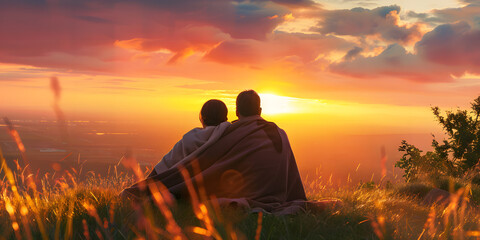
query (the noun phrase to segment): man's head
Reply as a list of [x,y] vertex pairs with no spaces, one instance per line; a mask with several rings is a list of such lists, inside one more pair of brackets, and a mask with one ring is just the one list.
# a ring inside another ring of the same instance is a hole
[[257,115],[260,115],[262,110],[260,106],[260,98],[258,94],[253,90],[247,90],[242,92],[237,96],[236,103],[236,113],[239,118]]
[[224,102],[221,101],[216,99],[211,99],[206,102],[202,107],[200,114],[200,120],[204,126],[216,126],[223,122],[227,121],[227,118],[228,110]]

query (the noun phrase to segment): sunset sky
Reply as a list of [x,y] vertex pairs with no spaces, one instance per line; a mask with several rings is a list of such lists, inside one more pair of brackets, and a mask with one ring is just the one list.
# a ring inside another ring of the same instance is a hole
[[[465,107],[480,94],[480,0],[407,0],[397,1],[375,0],[245,0],[178,0],[170,1],[142,0],[132,1],[110,0],[103,1],[47,0],[0,0],[0,113],[14,119],[24,117],[40,117],[54,119],[52,107],[53,97],[49,87],[51,76],[58,76],[62,89],[60,104],[68,119],[99,119],[136,122],[165,133],[162,147],[165,151],[188,130],[199,125],[198,112],[205,101],[212,98],[224,100],[229,108],[229,120],[235,120],[234,98],[241,90],[254,89],[261,94],[265,119],[274,121],[288,133],[300,166],[322,154],[319,149],[326,149],[325,141],[341,150],[343,139],[331,136],[346,135],[430,134],[440,131],[429,108],[437,105],[445,109]],[[397,150],[394,144],[389,150]]]

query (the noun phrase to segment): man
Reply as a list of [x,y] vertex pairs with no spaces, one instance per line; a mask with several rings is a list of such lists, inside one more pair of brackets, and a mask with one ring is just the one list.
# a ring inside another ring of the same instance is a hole
[[258,207],[268,211],[279,213],[292,213],[298,211],[299,207],[303,208],[306,197],[293,153],[286,132],[273,123],[265,120],[261,117],[261,101],[259,95],[253,90],[247,90],[242,92],[237,96],[236,103],[236,113],[238,120],[233,123],[232,128],[239,126],[236,132],[250,132],[245,138],[239,142],[237,148],[240,152],[244,152],[245,156],[238,162],[237,169],[249,169],[243,175],[243,186],[236,186],[229,191],[232,197],[245,197],[249,206],[253,208]]
[[[191,182],[195,188],[203,190],[205,196],[214,196],[221,203],[234,203],[244,205],[250,208],[280,214],[294,213],[305,209],[306,203],[305,193],[292,150],[285,132],[274,124],[263,119],[261,116],[260,98],[256,92],[252,90],[240,92],[236,101],[237,108],[236,113],[239,119],[233,122],[225,131],[218,141],[189,161],[182,162],[182,166],[178,168],[173,168],[151,177],[124,190],[123,195],[135,197],[152,194],[145,186],[152,186],[152,183],[160,182],[177,198],[189,197],[191,193]],[[185,170],[190,174],[185,180]]]

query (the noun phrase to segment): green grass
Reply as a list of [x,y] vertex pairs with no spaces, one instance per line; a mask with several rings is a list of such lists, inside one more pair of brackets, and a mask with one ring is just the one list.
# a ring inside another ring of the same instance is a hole
[[[424,183],[381,183],[367,182],[354,187],[334,187],[328,183],[323,183],[319,177],[304,181],[308,198],[314,200],[335,198],[343,200],[343,206],[339,208],[328,208],[324,211],[312,210],[297,215],[279,216],[263,213],[251,213],[241,209],[221,208],[213,202],[204,201],[196,202],[182,201],[169,203],[167,195],[158,194],[153,200],[147,200],[140,203],[118,197],[120,190],[133,183],[133,176],[122,173],[104,177],[89,173],[80,177],[74,169],[61,176],[47,174],[35,180],[36,186],[32,187],[31,182],[23,175],[17,175],[8,168],[0,153],[3,179],[0,183],[0,239],[213,239],[276,239],[476,239],[480,234],[480,214],[477,207],[480,202],[480,187],[465,180],[438,177],[430,179]],[[470,204],[457,204],[454,200],[449,206],[428,206],[422,204],[422,200],[432,188],[441,188],[455,193],[464,191],[460,198],[467,199]]]
[[[457,206],[446,212],[445,207],[421,205],[421,199],[432,186],[420,184],[390,184],[386,187],[371,183],[366,187],[335,188],[327,186],[318,187],[306,182],[307,190],[309,199],[339,198],[344,202],[343,207],[319,212],[310,211],[292,216],[276,216],[268,214],[248,213],[242,210],[225,208],[218,210],[207,204],[207,215],[211,222],[212,232],[219,239],[254,239],[258,230],[261,232],[260,239],[420,239],[453,239],[476,239],[468,236],[478,233],[480,217],[475,207],[462,212],[462,206]],[[30,238],[35,239],[134,239],[138,238],[155,239],[172,239],[176,233],[167,226],[167,221],[158,204],[150,201],[135,205],[130,201],[118,198],[118,194],[121,189],[132,182],[131,178],[122,175],[108,178],[92,177],[83,182],[76,182],[65,179],[61,185],[47,184],[49,179],[44,180],[43,190],[38,192],[20,190],[18,195],[14,194],[10,185],[5,182],[1,182],[2,196],[0,200],[0,239]],[[190,202],[178,202],[169,208],[184,237],[190,239],[204,239],[204,236],[194,233],[193,227],[200,229],[208,229],[209,225],[205,219],[197,217]],[[19,227],[16,234],[13,225],[16,221]],[[259,217],[261,217],[261,228],[259,228]],[[7,208],[10,203],[10,214]]]

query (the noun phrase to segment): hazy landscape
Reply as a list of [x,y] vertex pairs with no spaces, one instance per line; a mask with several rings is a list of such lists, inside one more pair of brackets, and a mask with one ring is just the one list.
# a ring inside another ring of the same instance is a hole
[[[60,164],[61,169],[67,169],[84,162],[83,171],[92,171],[104,175],[115,165],[122,166],[119,162],[122,156],[128,152],[133,153],[140,165],[151,167],[159,161],[169,150],[175,142],[162,140],[161,132],[150,132],[142,126],[129,122],[75,120],[67,121],[68,141],[64,143],[56,120],[12,120],[26,147],[26,154],[32,169],[39,169],[43,172],[51,170],[54,163]],[[378,135],[347,135],[321,136],[307,146],[303,145],[301,149],[311,148],[317,157],[313,159],[307,156],[312,154],[311,152],[307,154],[297,153],[297,159],[302,175],[321,175],[325,177],[332,175],[333,182],[340,186],[350,181],[356,184],[361,180],[371,179],[378,181],[381,177],[381,170],[382,148],[385,148],[386,165],[389,180],[400,179],[402,170],[393,168],[394,163],[402,156],[398,151],[401,140],[407,140],[425,150],[430,150],[431,134],[380,134]],[[11,166],[16,159],[21,159],[21,155],[13,139],[9,136],[8,131],[0,131],[0,143],[5,157]],[[3,123],[0,127],[7,127]],[[348,151],[341,151],[347,147]]]

